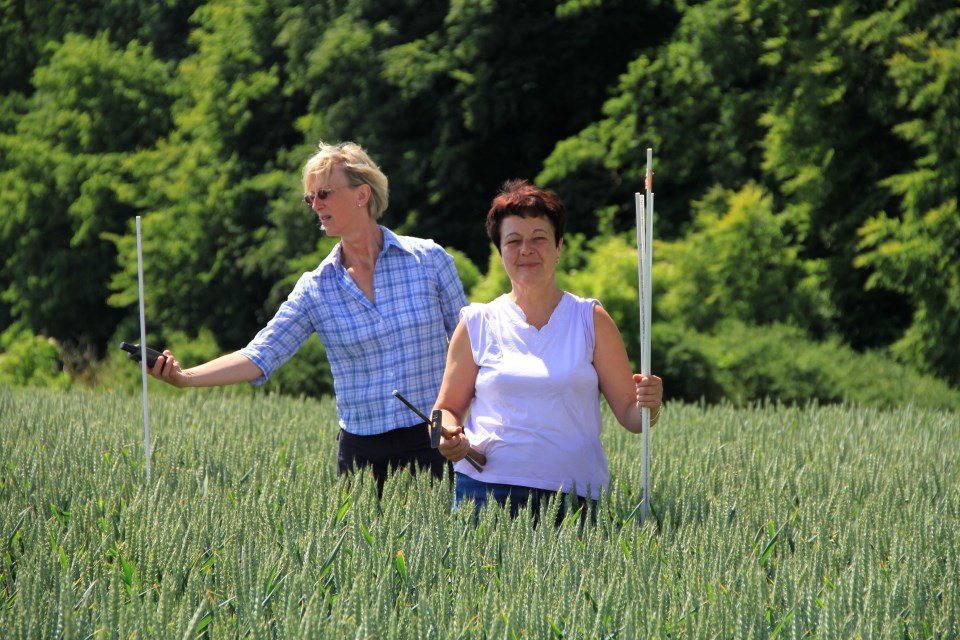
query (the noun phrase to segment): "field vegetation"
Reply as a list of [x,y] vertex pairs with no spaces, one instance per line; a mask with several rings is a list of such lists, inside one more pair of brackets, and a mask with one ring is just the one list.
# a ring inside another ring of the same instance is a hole
[[604,433],[613,481],[593,523],[534,524],[528,513],[513,521],[489,507],[474,521],[468,509],[452,514],[450,486],[401,472],[388,480],[381,500],[367,477],[335,477],[335,409],[332,401],[207,391],[151,398],[152,469],[146,482],[140,397],[126,392],[61,391],[0,387],[0,637],[25,638],[938,638],[960,637],[960,430],[957,413],[909,407],[883,410],[844,405],[816,406],[670,404],[652,436],[652,516],[642,527],[638,521],[640,439],[608,423]]

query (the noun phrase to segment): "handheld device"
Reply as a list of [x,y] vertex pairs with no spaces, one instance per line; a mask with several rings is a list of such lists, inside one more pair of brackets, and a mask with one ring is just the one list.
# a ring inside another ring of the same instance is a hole
[[[120,342],[120,348],[130,354],[128,358],[139,363],[141,359],[141,347],[136,344],[130,344],[126,342]],[[163,354],[156,350],[148,347],[146,348],[147,360],[147,365],[150,369],[155,365],[157,358]]]

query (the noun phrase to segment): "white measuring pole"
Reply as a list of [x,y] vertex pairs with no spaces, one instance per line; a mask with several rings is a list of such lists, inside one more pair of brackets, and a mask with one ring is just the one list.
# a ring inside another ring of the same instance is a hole
[[139,303],[142,386],[144,433],[144,447],[146,466],[146,480],[149,485],[151,470],[151,457],[149,423],[148,392],[148,381],[147,366],[145,316],[144,285],[142,247],[141,216],[136,216],[138,275]]
[[[639,314],[641,353],[641,373],[645,376],[651,375],[650,355],[651,345],[652,299],[652,231],[653,209],[652,174],[652,148],[647,148],[647,165],[645,177],[645,194],[635,193],[638,257],[639,305]],[[650,506],[650,443],[651,437],[650,412],[648,408],[642,408],[642,485],[641,524],[645,523]]]

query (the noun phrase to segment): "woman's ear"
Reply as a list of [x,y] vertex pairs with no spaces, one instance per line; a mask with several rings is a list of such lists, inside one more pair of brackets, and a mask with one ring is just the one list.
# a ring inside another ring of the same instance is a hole
[[365,205],[369,202],[371,191],[370,186],[366,184],[362,184],[358,186],[356,191],[357,197],[357,207],[359,208]]

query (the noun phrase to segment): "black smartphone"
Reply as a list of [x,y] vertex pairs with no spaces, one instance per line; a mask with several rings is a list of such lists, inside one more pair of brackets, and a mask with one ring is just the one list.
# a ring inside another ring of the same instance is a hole
[[[130,354],[129,359],[139,362],[141,359],[141,349],[139,345],[135,344],[131,344],[124,342],[120,342],[120,348]],[[147,360],[147,366],[151,368],[155,365],[158,356],[162,356],[162,353],[154,349],[148,347],[146,348]]]

